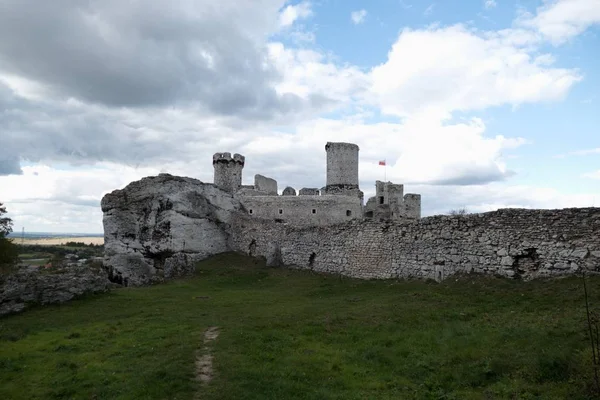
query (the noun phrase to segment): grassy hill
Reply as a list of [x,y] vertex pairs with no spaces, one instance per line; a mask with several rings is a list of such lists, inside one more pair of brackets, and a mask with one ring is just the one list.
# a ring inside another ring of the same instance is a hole
[[[393,281],[363,281],[298,271],[268,268],[254,260],[228,253],[200,263],[193,278],[145,288],[127,288],[61,305],[33,309],[25,313],[0,319],[0,398],[5,399],[433,399],[590,399],[593,380],[581,279],[573,278],[527,283],[472,276],[440,283]],[[207,385],[195,382],[195,354],[203,349],[202,338],[207,327],[218,326],[220,335],[212,344],[215,378]],[[591,303],[600,305],[600,278],[590,278]]]

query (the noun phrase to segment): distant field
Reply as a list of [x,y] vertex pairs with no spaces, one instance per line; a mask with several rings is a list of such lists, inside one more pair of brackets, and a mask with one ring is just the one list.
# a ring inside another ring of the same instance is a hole
[[[284,269],[267,268],[259,261],[226,253],[198,264],[196,276],[144,288],[126,288],[57,306],[42,307],[0,319],[0,399],[253,399],[257,400],[470,399],[597,399],[592,390],[593,377],[581,278],[574,277],[555,280],[521,282],[474,275],[442,282],[365,281]],[[196,357],[203,352],[203,336],[209,327],[218,327],[220,335],[212,344],[214,379],[207,385],[196,384]],[[600,277],[591,277],[588,284],[592,306],[600,305]]]
[[12,237],[12,238],[16,244],[35,245],[53,245],[51,246],[63,245],[68,242],[79,242],[87,244],[101,245],[104,244],[104,238],[95,236],[91,237],[86,237],[77,236],[73,237],[57,237],[35,238],[28,238],[20,239],[22,238]]

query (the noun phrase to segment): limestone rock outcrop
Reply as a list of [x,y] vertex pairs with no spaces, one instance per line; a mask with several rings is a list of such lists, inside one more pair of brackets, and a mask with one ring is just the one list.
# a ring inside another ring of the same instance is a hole
[[242,206],[233,196],[214,185],[190,178],[178,177],[167,174],[162,174],[158,176],[145,178],[131,183],[122,190],[116,190],[104,196],[101,203],[103,214],[105,249],[104,266],[107,270],[111,281],[127,286],[134,286],[160,282],[167,278],[186,275],[192,273],[196,262],[209,256],[228,251],[229,230],[233,216],[240,211]]
[[11,313],[19,312],[34,304],[44,305],[49,304],[62,303],[85,294],[109,291],[111,284],[103,269],[93,266],[85,265],[83,266],[73,266],[50,269],[24,267],[8,275],[0,276],[0,316]]

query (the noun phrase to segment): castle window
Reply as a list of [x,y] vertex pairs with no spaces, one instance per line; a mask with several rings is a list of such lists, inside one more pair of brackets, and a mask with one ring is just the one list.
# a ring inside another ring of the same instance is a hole
[[348,217],[352,215],[352,214],[351,210],[346,210],[346,216],[348,216]]
[[380,196],[379,199],[379,204],[384,204],[384,196]]
[[312,214],[316,214],[316,209],[312,209]]
[[251,209],[249,209],[249,214],[253,214],[253,210]]
[[283,210],[281,209],[280,208],[278,212],[280,213],[278,214],[283,214]]

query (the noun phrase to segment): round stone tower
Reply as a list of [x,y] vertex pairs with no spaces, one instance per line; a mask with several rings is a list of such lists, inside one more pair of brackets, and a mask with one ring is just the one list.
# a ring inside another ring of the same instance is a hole
[[327,155],[326,187],[325,192],[329,194],[356,195],[362,198],[362,193],[359,189],[358,169],[359,157],[358,158],[359,149],[358,145],[350,143],[336,142],[327,142],[325,148]]
[[214,182],[218,187],[230,193],[235,193],[241,187],[242,181],[242,172],[245,161],[245,157],[239,154],[233,154],[233,158],[229,152],[225,152],[223,153],[215,153],[213,156],[214,178]]
[[358,187],[358,158],[359,148],[356,144],[337,142],[327,142],[325,148],[327,155],[327,177],[326,186],[336,185],[353,186]]

